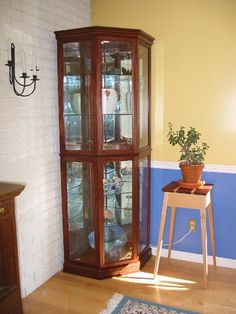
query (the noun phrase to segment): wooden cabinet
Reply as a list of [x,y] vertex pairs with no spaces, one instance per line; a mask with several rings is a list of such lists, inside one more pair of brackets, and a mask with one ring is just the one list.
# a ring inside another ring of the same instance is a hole
[[23,185],[13,184],[8,183],[0,182],[0,312],[6,314],[19,314],[23,313],[22,308],[19,274],[18,261],[17,246],[16,229],[15,220],[14,197],[20,194],[24,187]]
[[65,252],[64,271],[99,278],[138,270],[150,256],[149,237],[150,145],[150,57],[153,38],[140,30],[103,27],[89,27],[55,32],[58,45],[58,63],[60,138],[64,243]]

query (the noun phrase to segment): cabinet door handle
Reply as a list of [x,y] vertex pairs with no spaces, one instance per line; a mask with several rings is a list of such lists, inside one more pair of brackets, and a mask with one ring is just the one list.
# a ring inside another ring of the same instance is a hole
[[3,208],[0,208],[0,214],[4,214],[5,212],[5,208],[1,207]]

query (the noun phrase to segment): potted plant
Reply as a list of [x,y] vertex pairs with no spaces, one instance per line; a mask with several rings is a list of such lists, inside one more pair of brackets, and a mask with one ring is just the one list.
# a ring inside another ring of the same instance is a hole
[[201,179],[202,171],[204,167],[204,163],[206,152],[209,148],[208,144],[204,142],[198,145],[199,138],[200,140],[201,133],[197,131],[194,127],[190,127],[187,131],[182,125],[178,130],[174,131],[173,127],[171,122],[169,122],[169,131],[167,135],[168,141],[172,146],[179,145],[181,154],[179,159],[180,163],[179,165],[182,172],[183,179],[179,181],[181,186],[187,188],[195,188],[199,187],[205,183]]

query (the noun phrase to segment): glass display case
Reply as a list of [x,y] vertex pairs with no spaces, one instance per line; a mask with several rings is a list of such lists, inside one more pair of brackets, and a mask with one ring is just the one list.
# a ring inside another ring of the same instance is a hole
[[151,254],[149,242],[150,142],[150,51],[154,38],[139,30],[103,27],[89,27],[55,32],[58,45],[58,58],[60,141],[62,180],[62,199],[65,255],[64,270],[76,274],[80,274],[97,278],[102,278],[139,270]]

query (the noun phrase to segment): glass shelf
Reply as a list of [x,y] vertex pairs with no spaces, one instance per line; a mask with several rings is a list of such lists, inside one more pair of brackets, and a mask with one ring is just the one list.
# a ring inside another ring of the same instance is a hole
[[105,191],[104,194],[106,196],[113,195],[111,196],[118,195],[122,195],[127,194],[132,195],[132,192],[128,192],[118,191]]
[[[111,116],[109,115],[116,116],[124,116],[122,115],[128,116],[132,116],[132,113],[116,112],[112,113],[106,114],[101,114],[104,116]],[[89,113],[83,113],[85,114],[79,113],[66,113],[65,111],[64,116],[90,116],[93,114]]]
[[92,116],[92,114],[90,113],[82,113],[84,114],[80,113],[76,113],[70,112],[72,113],[66,113],[65,111],[64,116]]
[[120,79],[121,78],[128,79],[126,80],[132,81],[132,75],[125,74],[119,73],[102,73],[102,79],[106,78],[104,77],[108,77],[111,76],[114,80],[114,77],[116,77]]
[[113,113],[105,114],[101,114],[105,117],[110,116],[110,115],[115,116],[131,116],[132,118],[133,114],[131,113],[127,113],[119,112],[115,112]]
[[69,74],[64,74],[63,76],[64,80],[68,78],[69,79],[73,78],[75,79],[79,79],[81,80],[87,77],[88,78],[90,77],[90,73],[80,73],[82,74],[78,73],[67,73]]

